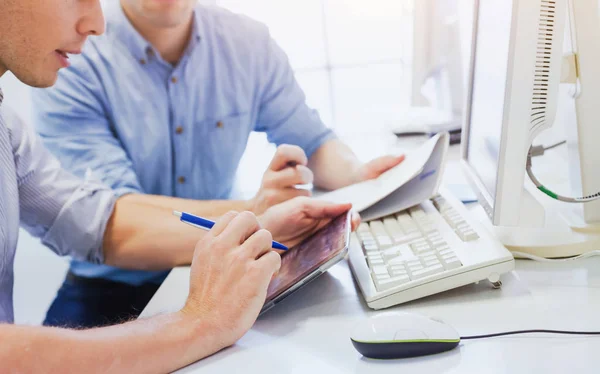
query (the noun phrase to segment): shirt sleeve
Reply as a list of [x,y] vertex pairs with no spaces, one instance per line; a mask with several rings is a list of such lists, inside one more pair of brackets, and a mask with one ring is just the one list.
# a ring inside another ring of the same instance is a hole
[[2,114],[8,126],[15,163],[19,193],[20,221],[22,226],[33,235],[40,238],[44,244],[61,256],[71,256],[76,259],[97,263],[103,262],[102,243],[107,223],[112,213],[116,198],[113,192],[107,186],[89,181],[85,182],[63,170],[55,157],[41,145],[39,138],[12,112],[3,109]]
[[286,54],[266,32],[267,38],[263,62],[260,67],[261,74],[260,104],[256,131],[263,131],[267,133],[269,141],[278,144],[294,144],[301,147],[309,158],[319,147],[329,140],[336,138],[334,132],[325,126],[316,110],[309,108],[306,102],[306,98],[296,79]]
[[65,169],[79,177],[84,177],[88,172],[92,172],[95,178],[112,188],[118,197],[130,193],[143,193],[142,189],[132,163],[110,123],[110,115],[104,100],[104,90],[91,64],[84,56],[72,56],[72,67],[59,71],[59,78],[54,86],[46,89],[32,89],[32,119],[34,127],[40,135],[45,145],[59,160]]

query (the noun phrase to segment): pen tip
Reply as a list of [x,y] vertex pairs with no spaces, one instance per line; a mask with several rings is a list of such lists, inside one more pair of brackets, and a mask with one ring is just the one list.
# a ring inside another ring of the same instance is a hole
[[173,215],[178,217],[182,217],[182,213],[178,211],[173,211]]

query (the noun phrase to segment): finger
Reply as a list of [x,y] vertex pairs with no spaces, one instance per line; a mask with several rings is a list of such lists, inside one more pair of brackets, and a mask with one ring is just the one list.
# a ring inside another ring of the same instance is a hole
[[352,211],[351,216],[351,221],[352,229],[353,233],[359,226],[361,222],[361,218],[358,212],[354,211]]
[[337,204],[324,201],[317,200],[311,199],[307,199],[305,203],[304,211],[309,217],[316,218],[333,218],[338,216],[348,211],[352,208],[352,204],[348,203],[344,204]]
[[404,154],[400,156],[384,156],[371,161],[364,166],[367,171],[366,175],[367,179],[371,179],[376,178],[385,172],[396,166],[401,163],[405,158]]
[[313,172],[308,167],[301,165],[294,167],[288,167],[282,170],[275,172],[272,171],[268,174],[264,184],[266,187],[277,188],[281,188],[292,187],[296,185],[313,183],[314,177]]
[[229,224],[239,213],[236,211],[230,211],[224,215],[219,219],[218,219],[213,227],[210,231],[214,236],[216,236],[220,235]]
[[293,145],[282,145],[278,147],[274,157],[269,167],[270,170],[278,171],[288,167],[289,164],[303,165],[307,165],[308,161],[307,157],[304,151],[300,147]]
[[254,266],[256,266],[260,271],[261,276],[258,281],[258,286],[266,291],[273,276],[276,273],[280,270],[281,266],[281,256],[277,252],[273,251],[269,251],[257,260]]
[[260,229],[260,225],[256,216],[250,212],[242,212],[237,215],[224,230],[220,236],[223,238],[225,243],[228,244],[238,245],[242,244],[253,234]]
[[273,238],[271,233],[268,230],[262,229],[253,234],[246,240],[242,246],[242,251],[249,257],[254,259],[258,259],[266,253],[272,250],[272,244]]

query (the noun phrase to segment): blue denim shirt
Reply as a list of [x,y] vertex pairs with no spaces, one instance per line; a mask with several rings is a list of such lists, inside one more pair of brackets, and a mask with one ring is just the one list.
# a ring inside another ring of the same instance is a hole
[[[195,9],[192,34],[183,58],[174,66],[163,60],[157,52],[132,26],[124,14],[118,1],[113,1],[106,12],[107,28],[104,36],[89,38],[81,56],[71,56],[72,67],[61,71],[56,85],[48,89],[33,89],[33,120],[46,145],[57,155],[64,167],[78,175],[84,175],[87,169],[121,195],[129,193],[147,193],[194,199],[227,199],[230,194],[238,165],[252,131],[266,132],[270,141],[277,144],[297,144],[310,156],[321,145],[335,136],[322,122],[316,112],[308,107],[285,54],[274,42],[265,26],[244,16],[234,14],[221,8],[198,5]],[[98,277],[135,284],[163,281],[165,273],[135,272],[84,263],[73,262],[70,270],[81,276]]]

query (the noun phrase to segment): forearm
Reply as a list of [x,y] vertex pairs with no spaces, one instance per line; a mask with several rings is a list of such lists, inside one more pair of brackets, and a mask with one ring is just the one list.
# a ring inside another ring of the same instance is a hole
[[310,158],[308,165],[314,174],[314,183],[317,187],[329,190],[333,190],[353,184],[357,182],[357,171],[361,165],[359,160],[349,147],[339,140],[335,139],[329,141],[321,146]]
[[178,266],[190,264],[196,244],[207,232],[183,223],[173,216],[171,208],[166,208],[141,202],[136,195],[125,195],[118,200],[105,232],[103,246],[105,264],[127,269],[146,270],[166,270]]
[[29,373],[39,372],[56,373],[76,372],[95,373],[117,372],[136,373],[164,373],[173,371],[209,355],[223,348],[216,338],[217,332],[205,323],[189,318],[180,312],[116,326],[89,330],[70,330],[55,328],[8,325],[0,325],[0,334],[3,344],[0,345],[0,360],[2,368],[10,372]]
[[207,218],[217,218],[232,210],[237,211],[244,211],[249,210],[249,202],[240,200],[195,200],[179,198],[167,196],[140,194],[132,194],[127,196],[130,201],[141,204],[153,205],[157,207],[172,210],[184,211]]

